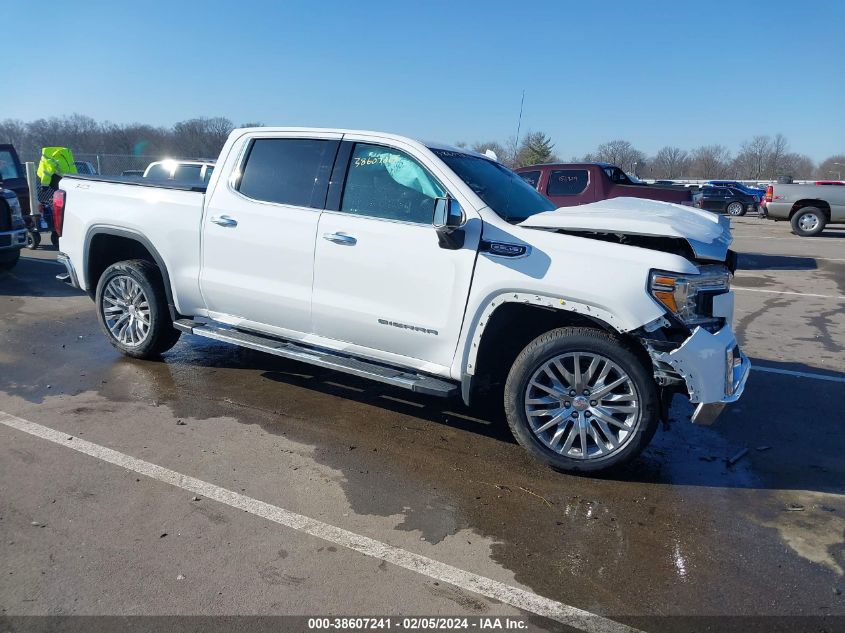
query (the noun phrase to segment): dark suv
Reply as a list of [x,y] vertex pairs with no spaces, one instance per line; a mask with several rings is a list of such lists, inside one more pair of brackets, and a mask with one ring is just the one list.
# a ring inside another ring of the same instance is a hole
[[0,180],[2,180],[5,189],[13,191],[16,195],[20,204],[23,215],[27,215],[30,213],[29,204],[29,191],[25,171],[16,151],[12,145],[8,144],[0,144]]
[[0,271],[8,270],[16,265],[20,257],[20,251],[25,246],[27,239],[27,233],[19,202],[15,193],[9,189],[3,188],[3,183],[0,179]]
[[732,216],[743,216],[749,211],[757,211],[758,202],[755,196],[732,187],[722,186],[704,186],[700,191],[700,196],[697,201],[697,205],[702,209],[719,213],[726,213]]

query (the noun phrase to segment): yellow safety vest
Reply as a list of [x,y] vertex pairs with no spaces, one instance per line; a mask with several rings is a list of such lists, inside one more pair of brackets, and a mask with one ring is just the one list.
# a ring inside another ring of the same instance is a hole
[[53,175],[75,174],[77,171],[74,161],[73,155],[70,149],[65,147],[44,147],[37,171],[37,175],[42,185],[49,186]]

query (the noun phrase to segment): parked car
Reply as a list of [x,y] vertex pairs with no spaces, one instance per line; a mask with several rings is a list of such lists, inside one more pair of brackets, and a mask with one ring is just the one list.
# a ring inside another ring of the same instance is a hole
[[202,161],[167,160],[151,162],[144,172],[143,177],[147,179],[162,181],[172,181],[178,183],[196,185],[207,184],[214,170],[214,162]]
[[16,265],[20,257],[20,251],[26,245],[27,234],[20,204],[17,196],[12,190],[4,188],[4,184],[0,181],[0,271],[8,270]]
[[826,186],[776,183],[768,187],[765,198],[766,202],[766,217],[775,221],[790,221],[793,233],[800,236],[815,236],[822,232],[828,224],[845,222],[845,188],[834,186]]
[[736,189],[746,194],[753,195],[758,203],[762,200],[765,194],[765,189],[750,186],[738,181],[724,180],[713,180],[706,184],[713,186],[728,187]]
[[16,194],[21,208],[22,214],[26,216],[30,214],[29,193],[25,170],[14,147],[10,144],[0,144],[0,178],[3,182],[3,186],[7,189],[12,191]]
[[567,164],[546,164],[523,167],[515,170],[530,185],[553,202],[556,207],[572,206],[619,197],[644,198],[692,206],[694,199],[693,193],[685,187],[648,185],[630,177],[619,167],[605,163],[569,163]]
[[743,216],[749,211],[758,211],[758,204],[755,196],[732,187],[722,186],[703,186],[700,191],[700,196],[697,201],[697,206],[702,209],[719,213],[726,213],[732,216]]
[[90,293],[106,338],[124,355],[148,359],[169,350],[184,332],[368,378],[420,393],[446,397],[460,394],[467,406],[492,385],[502,385],[507,420],[516,438],[532,455],[560,470],[598,472],[630,461],[649,443],[675,392],[695,403],[694,422],[706,423],[742,393],[750,365],[733,334],[731,277],[735,264],[728,219],[701,210],[641,199],[621,198],[560,210],[513,172],[482,154],[382,133],[326,129],[256,128],[232,131],[207,187],[67,175],[54,203],[65,280]]
[[88,161],[73,161],[77,169],[77,173],[81,174],[94,175],[98,174],[97,168],[94,165],[94,164]]

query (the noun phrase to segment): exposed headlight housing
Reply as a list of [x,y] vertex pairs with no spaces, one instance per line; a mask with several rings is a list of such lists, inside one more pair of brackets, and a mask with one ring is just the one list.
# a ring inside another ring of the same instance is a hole
[[731,275],[726,267],[719,265],[700,266],[698,275],[684,275],[670,272],[654,271],[650,274],[649,291],[653,298],[671,313],[688,326],[709,326],[718,327],[722,325],[720,318],[712,316],[712,297],[729,291]]

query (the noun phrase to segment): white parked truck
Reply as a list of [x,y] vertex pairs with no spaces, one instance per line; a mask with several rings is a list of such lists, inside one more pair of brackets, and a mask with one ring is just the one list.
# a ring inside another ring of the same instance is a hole
[[705,424],[742,393],[750,366],[732,331],[733,295],[729,287],[735,262],[727,218],[687,207],[641,199],[620,198],[559,210],[518,176],[488,156],[384,133],[328,129],[255,128],[232,131],[206,188],[66,175],[54,199],[65,280],[90,293],[108,341],[126,355],[144,359],[168,351],[183,332],[222,341],[431,395],[460,396],[469,406],[478,390],[504,389],[503,406],[515,437],[532,455],[556,468],[568,471],[601,471],[630,461],[649,443],[674,394],[681,393],[696,405],[692,420]]

